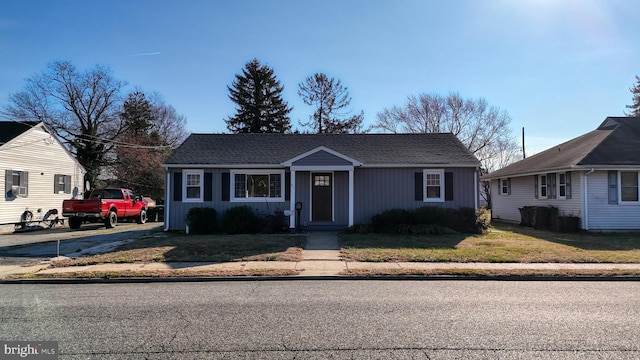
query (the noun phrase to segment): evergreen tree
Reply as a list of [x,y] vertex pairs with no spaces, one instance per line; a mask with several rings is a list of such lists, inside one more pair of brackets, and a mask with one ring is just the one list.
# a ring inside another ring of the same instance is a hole
[[298,95],[301,96],[305,104],[317,107],[310,117],[310,121],[299,125],[303,126],[310,127],[317,133],[354,133],[361,132],[362,123],[364,117],[363,113],[342,119],[337,116],[344,115],[339,112],[348,107],[351,101],[347,88],[342,86],[340,80],[330,79],[323,73],[316,73],[299,85]]
[[231,87],[227,87],[230,93],[229,97],[236,105],[236,115],[226,119],[227,127],[232,133],[280,133],[288,132],[291,128],[289,114],[292,109],[281,97],[283,87],[275,77],[272,69],[265,65],[261,65],[256,58],[246,64],[241,74],[236,74],[236,78],[233,82]]
[[147,100],[144,93],[140,91],[136,91],[129,94],[123,105],[123,111],[120,115],[121,119],[123,120],[124,126],[132,135],[136,136],[146,132],[151,126],[153,122],[153,114],[151,101]]
[[636,75],[635,77],[636,79],[636,84],[634,87],[630,88],[630,92],[632,93],[632,98],[633,104],[631,105],[627,105],[626,107],[631,110],[625,114],[629,115],[627,116],[640,117],[640,77]]

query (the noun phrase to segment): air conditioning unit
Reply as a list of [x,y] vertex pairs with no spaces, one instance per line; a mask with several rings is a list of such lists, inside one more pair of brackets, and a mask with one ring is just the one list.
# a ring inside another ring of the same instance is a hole
[[12,186],[12,193],[13,197],[26,197],[27,195],[27,188],[25,187]]

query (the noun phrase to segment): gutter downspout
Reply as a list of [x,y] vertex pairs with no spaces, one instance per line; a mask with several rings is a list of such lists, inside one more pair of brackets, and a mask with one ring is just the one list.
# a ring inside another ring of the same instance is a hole
[[478,210],[479,190],[479,180],[478,176],[479,168],[476,168],[476,170],[474,173],[474,206],[475,210]]
[[583,224],[584,226],[584,230],[588,231],[589,229],[589,223],[588,216],[589,218],[588,196],[588,183],[587,176],[593,173],[594,173],[595,169],[591,168],[588,172],[585,173],[583,178],[584,180],[584,202],[583,200],[584,208],[584,220]]

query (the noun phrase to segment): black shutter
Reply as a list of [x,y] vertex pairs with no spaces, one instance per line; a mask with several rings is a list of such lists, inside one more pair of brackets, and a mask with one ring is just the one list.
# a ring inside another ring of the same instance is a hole
[[415,200],[418,201],[422,201],[424,200],[423,191],[423,172],[417,172],[414,174],[415,180]]
[[14,198],[12,190],[13,182],[13,174],[12,170],[5,170],[5,198],[10,199]]
[[539,196],[538,191],[538,175],[534,175],[534,191],[535,197],[537,200]]
[[226,172],[221,174],[221,200],[224,201],[230,201],[230,173]]
[[25,172],[21,172],[20,180],[21,182],[20,186],[25,188],[25,192],[24,196],[25,198],[28,197],[28,172],[24,171]]
[[453,172],[445,172],[444,180],[445,188],[445,201],[451,201],[454,199],[453,196]]
[[507,178],[507,195],[511,195],[511,178]]
[[547,176],[547,188],[548,188],[547,192],[548,198],[552,199],[556,199],[557,198],[556,194],[556,173],[549,173]]
[[176,201],[182,201],[182,172],[175,172],[173,175],[173,200]]
[[291,175],[291,174],[292,173],[289,172],[285,173],[285,201],[289,201],[290,199]]
[[56,194],[58,193],[57,187],[59,180],[60,176],[63,176],[61,175],[55,174],[54,177],[54,186],[53,193]]
[[565,175],[565,198],[567,199],[571,199],[571,172],[566,172]]
[[204,175],[204,201],[212,201],[213,199],[213,174],[210,172],[205,172]]
[[617,195],[618,191],[617,186],[617,171],[613,170],[612,171],[608,171],[608,200],[609,204],[618,204],[618,200]]

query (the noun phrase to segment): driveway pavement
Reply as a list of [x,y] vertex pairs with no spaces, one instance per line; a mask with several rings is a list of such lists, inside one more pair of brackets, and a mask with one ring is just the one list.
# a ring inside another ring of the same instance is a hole
[[59,256],[74,257],[105,252],[125,242],[145,234],[152,229],[163,226],[163,223],[154,222],[141,225],[134,223],[121,223],[113,229],[105,229],[104,225],[94,224],[85,224],[78,230],[73,230],[65,226],[61,226],[51,229],[0,235],[0,265],[23,265],[41,261]]

